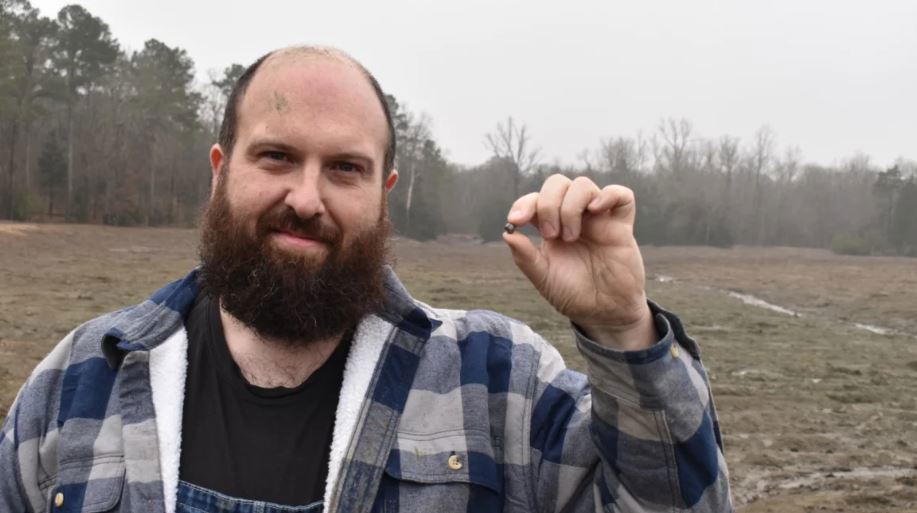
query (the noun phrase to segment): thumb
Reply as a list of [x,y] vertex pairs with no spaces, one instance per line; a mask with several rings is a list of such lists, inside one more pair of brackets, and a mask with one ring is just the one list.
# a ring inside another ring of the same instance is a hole
[[503,233],[503,239],[510,248],[514,261],[517,266],[530,281],[538,288],[544,281],[548,267],[546,259],[527,236],[519,232],[512,233],[514,234]]

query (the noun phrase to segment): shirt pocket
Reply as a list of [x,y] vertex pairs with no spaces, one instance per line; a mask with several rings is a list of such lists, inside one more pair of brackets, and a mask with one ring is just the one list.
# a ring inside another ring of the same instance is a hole
[[375,511],[393,512],[429,512],[444,513],[474,511],[499,511],[502,502],[503,476],[500,467],[494,459],[495,449],[490,436],[485,433],[459,430],[428,435],[420,435],[399,433],[397,443],[386,464],[379,499],[382,507]]
[[48,507],[47,511],[54,513],[98,513],[114,511],[121,499],[125,477],[125,465],[123,457],[111,456],[66,463],[61,466],[56,483],[47,491]]

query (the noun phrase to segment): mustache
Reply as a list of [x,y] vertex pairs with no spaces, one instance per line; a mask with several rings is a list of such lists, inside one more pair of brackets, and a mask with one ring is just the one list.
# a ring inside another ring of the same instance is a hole
[[331,244],[339,242],[341,238],[341,231],[337,226],[325,222],[321,216],[316,216],[306,219],[300,217],[293,210],[285,209],[268,213],[259,220],[259,231],[263,236],[273,231],[287,232],[315,240]]

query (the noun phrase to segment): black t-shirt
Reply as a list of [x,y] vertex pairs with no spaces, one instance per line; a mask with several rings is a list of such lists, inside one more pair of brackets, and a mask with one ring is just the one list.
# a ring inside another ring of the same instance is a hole
[[180,478],[184,481],[237,498],[264,501],[293,506],[310,504],[323,498],[335,415],[351,336],[346,336],[327,362],[298,387],[265,389],[249,384],[244,378],[228,349],[219,314],[218,302],[201,294],[185,322],[188,334],[188,372],[183,410]]

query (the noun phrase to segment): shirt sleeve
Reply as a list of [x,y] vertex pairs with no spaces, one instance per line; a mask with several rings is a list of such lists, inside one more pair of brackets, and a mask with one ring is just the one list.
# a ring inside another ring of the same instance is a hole
[[690,512],[733,512],[720,432],[708,380],[696,342],[687,336],[678,317],[650,302],[660,340],[651,347],[637,351],[619,351],[602,346],[574,328],[576,342],[588,365],[587,377],[565,368],[558,352],[547,344],[540,361],[531,424],[534,505],[538,511],[594,511],[632,513],[667,511]]
[[57,475],[57,445],[58,435],[56,421],[58,414],[61,392],[61,378],[70,359],[73,337],[72,331],[37,365],[20,391],[4,422],[0,437],[0,512],[38,512],[47,510],[46,487],[41,487]]
[[26,499],[21,483],[21,470],[19,465],[16,420],[18,416],[18,398],[9,411],[0,431],[0,469],[4,469],[0,474],[0,511],[19,512],[27,512],[32,511]]

